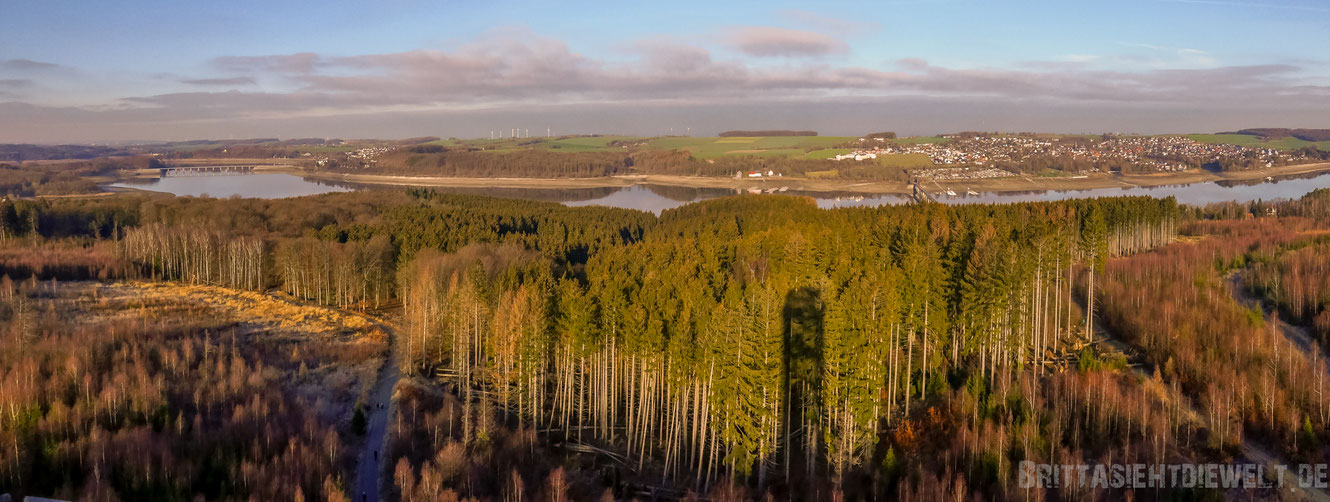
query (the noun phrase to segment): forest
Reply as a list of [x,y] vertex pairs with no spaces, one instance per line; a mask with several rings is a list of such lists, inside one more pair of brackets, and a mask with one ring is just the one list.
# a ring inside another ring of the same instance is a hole
[[[1018,462],[1221,462],[1257,458],[1324,462],[1330,422],[1330,400],[1323,396],[1330,257],[1330,191],[1291,201],[1185,207],[1169,199],[1134,197],[1000,205],[915,205],[823,210],[806,198],[765,195],[715,199],[653,214],[634,211],[412,190],[352,192],[279,200],[184,198],[132,194],[87,198],[0,201],[0,319],[7,325],[0,364],[14,390],[0,393],[0,491],[95,500],[160,498],[341,500],[349,495],[369,387],[383,363],[400,367],[383,455],[384,495],[400,500],[772,499],[931,500],[976,497],[997,500],[1119,498],[1113,491],[1019,489],[1014,482]],[[220,447],[207,466],[179,460],[181,452]],[[1202,490],[1175,490],[1168,496],[1187,499],[1225,495]]]
[[156,159],[148,157],[102,157],[94,160],[60,162],[52,164],[10,163],[0,162],[0,196],[27,197],[44,195],[80,194],[100,191],[97,181],[108,181],[121,169],[141,169],[162,166]]

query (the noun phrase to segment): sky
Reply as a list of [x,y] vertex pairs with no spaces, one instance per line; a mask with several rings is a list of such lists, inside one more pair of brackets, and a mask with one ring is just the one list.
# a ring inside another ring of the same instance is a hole
[[934,0],[716,2],[688,0],[669,2],[284,1],[191,2],[147,0],[114,2],[0,1],[0,143],[108,142],[269,137],[400,138],[426,136],[474,138],[521,129],[533,135],[602,133],[710,135],[728,129],[814,129],[825,135],[854,135],[883,130],[915,136],[962,131],[1168,133],[1213,132],[1252,127],[1330,127],[1330,3],[1320,0],[1123,0],[1111,2]]

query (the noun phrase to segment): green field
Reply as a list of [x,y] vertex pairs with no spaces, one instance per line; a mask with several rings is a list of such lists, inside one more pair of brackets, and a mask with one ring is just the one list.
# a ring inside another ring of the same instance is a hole
[[[428,144],[448,146],[465,146],[484,149],[491,152],[502,153],[531,148],[538,148],[561,152],[589,152],[613,150],[620,150],[621,146],[609,146],[616,141],[632,144],[644,143],[647,148],[667,150],[681,150],[690,152],[697,159],[711,159],[725,156],[748,155],[767,157],[786,157],[812,159],[824,159],[853,150],[833,147],[854,141],[858,137],[827,136],[720,137],[693,137],[673,136],[650,138],[605,135],[607,136],[582,136],[547,138],[509,138],[499,139],[439,140]],[[894,142],[925,143],[947,141],[940,138],[908,138]]]
[[1258,136],[1241,134],[1190,134],[1186,137],[1198,142],[1212,144],[1229,144],[1239,146],[1255,148],[1269,148],[1285,150],[1297,149],[1309,146],[1315,146],[1323,150],[1330,149],[1330,141],[1314,142],[1305,141],[1290,136],[1268,141]]
[[539,145],[547,148],[570,152],[591,151],[602,151],[609,148],[609,143],[616,141],[633,141],[641,138],[629,136],[600,136],[598,137],[579,137],[557,138],[544,141]]
[[704,159],[730,155],[760,155],[771,156],[794,155],[803,156],[808,150],[822,150],[857,139],[853,137],[821,136],[775,136],[773,137],[666,137],[649,140],[648,145],[656,148],[685,150],[690,152],[695,158]]
[[946,143],[952,141],[951,139],[936,137],[908,137],[906,138],[898,138],[889,141],[899,145],[926,144],[935,143]]
[[806,159],[811,159],[815,160],[822,159],[829,159],[834,157],[837,155],[846,154],[852,152],[852,149],[844,148],[837,148],[835,149],[823,149],[810,152],[803,156]]
[[434,145],[480,148],[490,152],[501,153],[510,152],[523,149],[536,148],[565,152],[584,152],[605,151],[611,148],[608,144],[614,141],[637,141],[643,139],[635,136],[606,135],[604,136],[572,136],[547,138],[543,137],[519,138],[451,140],[447,139],[433,141],[425,144]]
[[317,153],[338,153],[349,152],[355,150],[355,146],[343,144],[344,145],[320,146],[301,146],[293,147],[297,150],[302,152]]

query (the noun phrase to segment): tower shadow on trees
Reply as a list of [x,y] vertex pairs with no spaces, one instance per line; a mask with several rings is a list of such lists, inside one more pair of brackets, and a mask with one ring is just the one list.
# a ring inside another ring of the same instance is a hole
[[818,499],[814,493],[798,493],[799,487],[811,487],[815,484],[799,482],[816,476],[821,452],[819,424],[823,367],[823,342],[825,307],[821,290],[808,286],[793,288],[787,293],[783,310],[784,330],[784,361],[783,384],[786,390],[781,417],[783,428],[783,450],[780,454],[784,469],[782,473],[790,491],[787,496],[792,499]]

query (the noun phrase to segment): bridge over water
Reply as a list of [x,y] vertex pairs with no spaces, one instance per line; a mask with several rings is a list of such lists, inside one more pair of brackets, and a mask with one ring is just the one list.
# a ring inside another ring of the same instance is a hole
[[933,196],[923,187],[918,179],[916,179],[911,181],[910,185],[911,189],[911,193],[910,197],[917,203],[937,202]]
[[248,165],[219,165],[215,166],[171,166],[159,168],[163,177],[211,176],[224,175],[245,174],[253,171],[256,166]]

